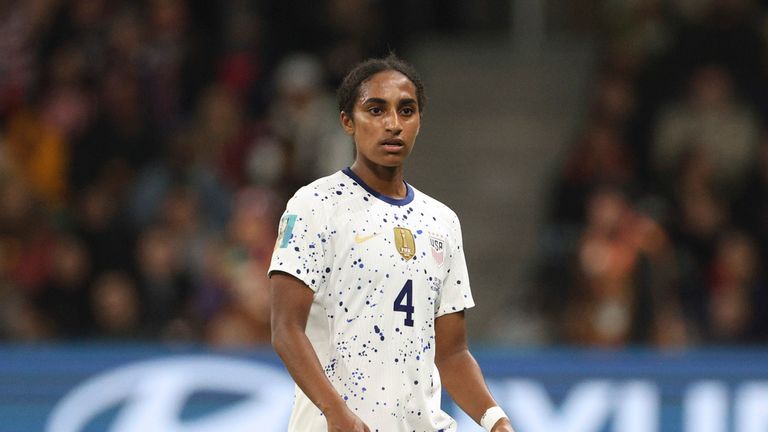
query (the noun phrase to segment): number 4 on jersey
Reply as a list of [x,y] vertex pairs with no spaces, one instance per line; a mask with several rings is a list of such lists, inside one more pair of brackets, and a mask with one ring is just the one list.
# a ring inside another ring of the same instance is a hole
[[412,280],[408,279],[398,295],[394,302],[394,311],[403,312],[406,314],[404,321],[405,326],[414,327],[413,314],[414,310],[413,301],[413,285]]

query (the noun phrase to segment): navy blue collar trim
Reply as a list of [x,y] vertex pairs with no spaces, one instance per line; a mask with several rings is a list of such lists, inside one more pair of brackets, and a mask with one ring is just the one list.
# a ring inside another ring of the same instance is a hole
[[414,192],[412,187],[406,182],[404,182],[406,186],[407,192],[406,196],[404,198],[400,199],[393,198],[378,192],[373,189],[368,185],[348,167],[341,171],[362,187],[369,193],[380,200],[393,205],[401,206],[406,205],[412,202],[414,198]]

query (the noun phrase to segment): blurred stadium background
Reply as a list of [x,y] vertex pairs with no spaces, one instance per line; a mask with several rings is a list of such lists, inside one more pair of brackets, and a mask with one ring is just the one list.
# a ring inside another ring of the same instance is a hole
[[[283,204],[298,186],[350,164],[354,148],[339,126],[332,90],[352,63],[393,50],[415,64],[424,76],[428,98],[421,135],[406,172],[408,181],[451,206],[460,215],[477,306],[468,316],[472,343],[508,411],[516,409],[520,432],[768,431],[768,291],[765,266],[768,250],[768,2],[763,0],[289,0],[143,0],[0,0],[0,339],[0,406],[3,431],[232,431],[261,417],[242,417],[238,426],[162,423],[140,408],[120,408],[141,380],[127,373],[135,387],[104,401],[81,426],[51,420],[77,388],[112,371],[149,361],[215,358],[225,363],[245,359],[256,384],[286,379],[269,350],[268,265]],[[230,393],[247,391],[202,380],[200,400],[191,404],[198,417],[222,405],[238,408]],[[251,412],[271,412],[256,401],[270,399],[254,388]],[[147,388],[176,388],[154,375]],[[196,362],[183,377],[201,377]]]

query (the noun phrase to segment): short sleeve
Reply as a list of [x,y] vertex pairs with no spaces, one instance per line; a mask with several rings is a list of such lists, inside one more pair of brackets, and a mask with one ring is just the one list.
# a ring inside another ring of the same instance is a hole
[[283,272],[291,275],[299,279],[315,292],[319,291],[326,283],[329,266],[326,262],[326,237],[328,229],[327,220],[321,200],[317,195],[305,188],[298,191],[288,203],[286,209],[281,218],[278,229],[278,236],[268,272],[270,276],[275,272]]
[[454,215],[451,224],[451,237],[449,240],[449,252],[447,260],[448,267],[445,278],[442,285],[442,292],[440,296],[439,305],[436,312],[436,317],[447,314],[461,311],[473,307],[475,304],[471,292],[467,267],[463,248],[463,244],[460,224],[458,218]]

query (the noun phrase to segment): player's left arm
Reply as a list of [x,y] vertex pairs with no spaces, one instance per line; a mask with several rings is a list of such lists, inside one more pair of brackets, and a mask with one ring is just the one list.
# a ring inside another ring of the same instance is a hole
[[[455,402],[473,419],[479,423],[482,416],[488,409],[497,405],[490,392],[485,382],[480,367],[468,349],[464,311],[440,316],[435,320],[436,342],[436,363],[444,387]],[[492,427],[492,432],[515,432],[507,418],[502,418]]]

